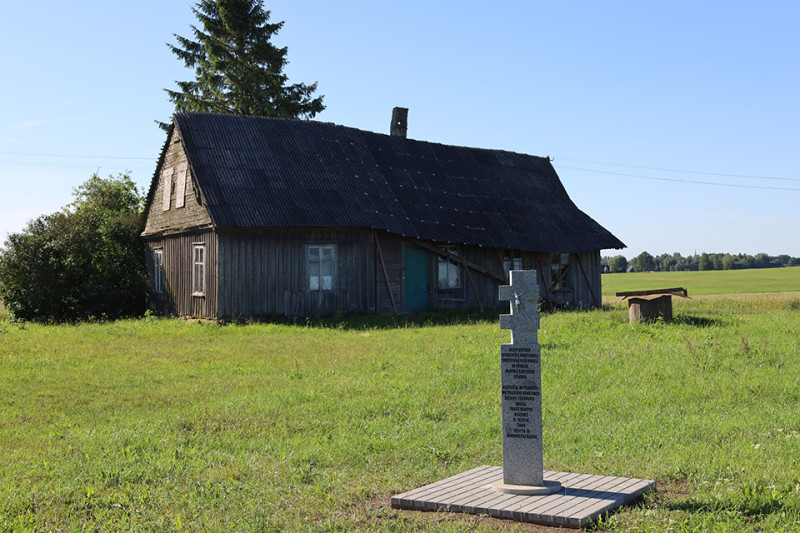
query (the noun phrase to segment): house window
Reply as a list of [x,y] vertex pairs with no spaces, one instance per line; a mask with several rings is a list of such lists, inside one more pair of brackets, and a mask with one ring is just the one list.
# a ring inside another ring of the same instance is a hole
[[193,244],[193,295],[199,296],[203,296],[205,292],[205,244]]
[[153,252],[153,281],[154,291],[157,293],[164,293],[164,275],[163,252],[163,248],[156,248]]
[[452,247],[444,247],[441,249],[448,252],[451,256],[438,256],[438,289],[456,289],[461,287],[460,274],[460,266],[453,257],[457,255],[457,251]]
[[511,270],[523,270],[523,263],[522,258],[519,254],[519,252],[515,252],[508,249],[504,255],[503,266],[506,278],[507,280],[509,277]]
[[307,268],[310,291],[328,291],[333,290],[334,284],[336,253],[336,244],[307,245]]
[[550,268],[551,270],[551,290],[561,290],[570,288],[570,284],[569,280],[570,276],[570,258],[569,254],[554,254],[551,258]]

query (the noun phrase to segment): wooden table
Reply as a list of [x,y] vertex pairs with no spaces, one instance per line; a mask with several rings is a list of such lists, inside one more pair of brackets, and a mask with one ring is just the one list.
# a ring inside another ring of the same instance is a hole
[[677,288],[673,288],[633,291],[617,292],[616,296],[621,297],[622,300],[628,300],[629,306],[629,322],[632,324],[639,322],[652,322],[660,319],[669,323],[672,319],[672,296],[676,296],[688,298],[688,291],[682,287]]

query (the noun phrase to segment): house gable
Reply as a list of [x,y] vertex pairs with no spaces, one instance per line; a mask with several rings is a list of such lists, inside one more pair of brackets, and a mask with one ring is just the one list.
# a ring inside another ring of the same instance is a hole
[[173,128],[162,153],[162,157],[151,185],[146,209],[143,236],[165,235],[205,229],[211,227],[213,223],[204,202],[202,194],[198,188],[179,131]]

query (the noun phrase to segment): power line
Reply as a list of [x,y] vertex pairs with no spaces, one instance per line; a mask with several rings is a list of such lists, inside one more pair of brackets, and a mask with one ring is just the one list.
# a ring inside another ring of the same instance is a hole
[[96,168],[106,169],[131,170],[152,170],[151,168],[139,167],[123,167],[116,165],[111,166],[74,163],[75,164],[65,163],[30,162],[0,161],[0,165],[13,166],[27,166],[34,167],[57,168],[97,169]]
[[[781,181],[800,181],[800,178],[724,173],[655,167],[606,162],[579,158],[559,157],[563,160],[593,164],[667,172],[712,176]],[[600,170],[587,168],[564,166],[558,168],[601,174],[671,182],[707,185],[723,187],[771,190],[800,191],[798,188],[761,186],[714,182],[662,177]],[[56,158],[104,159],[156,161],[154,157],[121,156],[75,155],[45,153],[15,152],[0,151],[0,155],[26,156]],[[0,165],[49,167],[62,168],[95,168],[96,165],[61,163],[52,163],[25,161],[0,161]],[[125,168],[125,170],[146,170],[140,166],[136,168]]]
[[108,156],[86,155],[73,155],[61,154],[39,153],[17,152],[10,152],[0,151],[0,155],[32,156],[39,157],[79,158],[102,159],[140,160],[154,161],[158,158],[152,157],[121,156]]
[[[629,177],[644,179],[683,183],[698,184],[725,187],[755,189],[775,190],[790,191],[800,191],[800,188],[775,187],[713,182],[661,177],[607,171],[583,168],[578,167],[560,166],[559,169],[565,169],[602,174]],[[778,178],[781,179],[789,179],[794,180],[793,178]]]
[[[90,168],[112,170],[122,170],[126,171],[141,170],[143,171],[151,169],[139,166],[129,167],[97,165],[84,163],[72,163],[68,162],[48,161],[16,160],[0,160],[0,165],[9,166],[45,167],[54,168],[79,168],[77,169]],[[90,155],[76,155],[43,153],[0,151],[0,155],[9,156],[19,156],[45,158],[80,159],[110,160],[127,161],[148,161],[155,162],[157,158],[132,156],[112,156]]]
[[675,169],[645,166],[641,166],[618,163],[605,162],[576,158],[562,157],[561,159],[568,161],[614,166],[639,169],[678,173],[727,177],[770,180],[789,181],[800,181],[800,178],[780,177],[773,176],[751,175],[712,172],[692,170]]

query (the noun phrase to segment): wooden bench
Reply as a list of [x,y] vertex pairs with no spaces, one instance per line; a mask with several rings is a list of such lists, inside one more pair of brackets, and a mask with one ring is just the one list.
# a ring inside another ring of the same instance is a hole
[[635,291],[617,292],[616,296],[621,297],[622,300],[628,300],[629,306],[629,321],[631,325],[638,322],[652,322],[660,319],[669,323],[672,319],[672,296],[676,296],[688,298],[688,291],[684,288],[673,288]]

